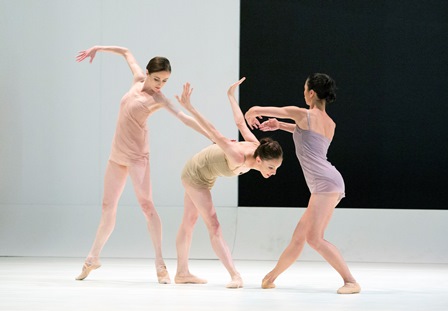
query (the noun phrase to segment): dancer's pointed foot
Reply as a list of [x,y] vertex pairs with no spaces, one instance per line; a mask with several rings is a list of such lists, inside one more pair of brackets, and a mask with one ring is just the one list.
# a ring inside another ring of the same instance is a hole
[[361,289],[360,285],[359,284],[355,282],[356,283],[345,283],[344,286],[340,287],[337,291],[338,294],[353,294],[360,293]]
[[243,286],[243,281],[240,275],[238,274],[234,276],[233,275],[231,282],[229,282],[226,286],[226,288],[236,289],[238,288],[242,288]]
[[203,279],[200,278],[191,274],[186,275],[182,275],[176,274],[174,279],[176,284],[206,284],[207,282],[207,280]]
[[157,273],[158,283],[161,284],[170,284],[171,282],[168,271],[167,270],[165,265],[157,268]]
[[264,289],[272,289],[276,287],[274,283],[270,280],[270,273],[269,273],[263,278],[261,287]]
[[76,280],[83,280],[89,275],[91,271],[97,269],[101,267],[101,264],[99,263],[94,264],[86,262],[85,262],[83,266],[81,274],[77,277],[76,276]]

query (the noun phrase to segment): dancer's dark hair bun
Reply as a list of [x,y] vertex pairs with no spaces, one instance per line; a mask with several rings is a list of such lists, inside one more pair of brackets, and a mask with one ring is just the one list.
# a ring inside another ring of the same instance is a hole
[[277,141],[275,141],[268,137],[267,137],[260,139],[260,144],[254,153],[254,157],[258,156],[263,160],[278,159],[283,157],[283,153],[282,149],[280,145]]
[[314,90],[319,98],[320,99],[325,99],[327,103],[333,103],[336,99],[336,92],[337,88],[335,82],[329,75],[321,73],[313,73],[307,78],[307,82],[308,90]]

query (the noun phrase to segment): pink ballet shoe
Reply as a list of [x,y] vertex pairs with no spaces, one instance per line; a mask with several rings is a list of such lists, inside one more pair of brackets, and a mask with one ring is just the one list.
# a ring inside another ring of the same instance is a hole
[[231,282],[229,282],[226,286],[226,288],[233,289],[242,288],[243,286],[243,281],[240,275],[237,275],[232,278]]
[[264,289],[272,289],[276,287],[276,285],[272,282],[269,280],[269,274],[267,275],[263,278],[261,287]]
[[171,282],[168,271],[167,272],[166,266],[161,266],[157,271],[157,276],[159,285],[160,284],[170,284]]
[[199,278],[191,274],[183,276],[176,274],[175,279],[174,279],[176,284],[206,284],[207,282],[207,280]]
[[101,267],[101,264],[92,264],[84,263],[81,274],[75,279],[78,280],[84,280],[90,273],[92,271]]
[[357,283],[347,283],[343,285],[345,286],[340,287],[337,291],[338,294],[353,294],[360,293],[361,289],[360,285]]

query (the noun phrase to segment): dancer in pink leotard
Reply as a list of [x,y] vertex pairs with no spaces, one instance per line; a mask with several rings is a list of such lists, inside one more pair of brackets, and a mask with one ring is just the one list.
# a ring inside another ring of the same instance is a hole
[[178,110],[160,91],[171,76],[171,66],[169,60],[163,57],[155,57],[150,60],[146,68],[146,74],[140,67],[131,53],[127,48],[115,46],[95,46],[89,49],[79,52],[76,60],[80,62],[89,57],[91,63],[97,52],[110,52],[123,56],[127,62],[133,75],[132,85],[121,101],[116,130],[112,144],[110,157],[107,166],[104,181],[104,189],[101,219],[94,242],[82,268],[82,273],[75,279],[80,280],[85,279],[91,271],[101,266],[99,256],[114,228],[116,219],[117,205],[125,185],[127,176],[131,178],[138,201],[144,214],[155,251],[155,264],[159,283],[166,284],[171,282],[162,255],[162,225],[158,214],[153,203],[150,178],[148,131],[146,122],[149,116],[161,108],[167,109],[184,123],[207,137],[210,137],[202,128],[195,119]]
[[[361,288],[352,275],[346,263],[335,246],[324,239],[324,233],[331,218],[334,208],[345,195],[344,182],[342,176],[327,159],[327,151],[334,135],[336,125],[326,112],[326,105],[334,101],[336,97],[335,93],[336,87],[334,80],[326,74],[315,73],[309,76],[304,84],[304,97],[309,109],[299,108],[294,106],[280,107],[253,107],[247,111],[245,116],[250,126],[258,128],[264,131],[281,130],[293,133],[293,137],[296,148],[296,153],[302,168],[306,182],[311,192],[311,196],[306,210],[299,222],[294,232],[290,243],[281,255],[276,267],[265,276],[262,282],[262,288],[275,288],[274,280],[298,259],[306,242],[321,255],[343,278],[344,285],[336,291],[340,294],[348,294],[359,293]],[[270,119],[261,124],[258,119],[262,116],[292,119],[295,123],[280,122],[276,119]]]

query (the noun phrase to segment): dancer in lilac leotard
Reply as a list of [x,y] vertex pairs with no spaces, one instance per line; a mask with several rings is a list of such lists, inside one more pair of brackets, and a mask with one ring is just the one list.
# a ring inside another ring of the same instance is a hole
[[[335,93],[336,87],[334,80],[326,74],[316,73],[308,77],[304,86],[304,97],[309,109],[299,108],[294,106],[278,107],[253,107],[246,112],[246,119],[250,126],[266,131],[276,130],[280,129],[292,133],[296,148],[296,153],[302,168],[306,181],[311,193],[310,199],[307,208],[296,227],[290,243],[281,255],[275,268],[265,276],[262,282],[262,288],[275,288],[274,280],[298,259],[306,242],[321,255],[343,278],[344,285],[336,291],[340,294],[348,294],[359,293],[361,288],[352,275],[346,263],[335,246],[324,239],[324,234],[336,206],[345,195],[344,182],[341,175],[331,163],[326,158],[328,148],[335,132],[335,124],[326,112],[326,105],[336,99]],[[276,117],[261,124],[257,119],[263,116]],[[296,123],[279,122],[276,118],[282,118],[292,119]]]
[[312,131],[310,124],[310,115],[308,110],[307,115],[308,130],[301,129],[297,125],[293,133],[293,138],[295,145],[297,157],[301,165],[305,179],[311,193],[340,193],[339,200],[341,200],[345,195],[345,187],[343,178],[339,172],[327,159],[327,152],[331,142],[327,137],[316,132]]

